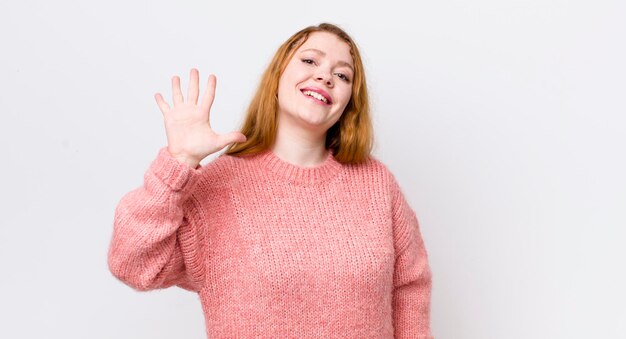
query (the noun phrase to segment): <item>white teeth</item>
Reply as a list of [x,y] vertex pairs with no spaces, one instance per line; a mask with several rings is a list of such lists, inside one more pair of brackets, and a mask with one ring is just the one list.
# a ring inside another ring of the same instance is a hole
[[328,103],[327,99],[323,96],[318,93],[311,91],[303,91],[303,94],[310,96],[319,100],[325,103]]

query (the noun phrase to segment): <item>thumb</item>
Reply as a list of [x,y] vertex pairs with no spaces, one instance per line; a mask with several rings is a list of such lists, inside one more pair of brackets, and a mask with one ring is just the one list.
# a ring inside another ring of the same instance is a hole
[[240,132],[236,131],[234,131],[229,133],[221,135],[220,138],[220,143],[222,148],[225,147],[230,144],[234,143],[238,143],[245,142],[247,139],[245,135]]

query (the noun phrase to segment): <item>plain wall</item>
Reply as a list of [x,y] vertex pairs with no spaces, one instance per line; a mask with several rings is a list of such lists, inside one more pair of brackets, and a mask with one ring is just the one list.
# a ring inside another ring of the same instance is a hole
[[372,99],[376,138],[375,155],[392,169],[419,218],[434,275],[432,314],[433,333],[438,339],[567,338],[623,338],[626,330],[625,217],[626,73],[626,4],[622,1],[497,0],[408,2],[317,1],[221,2],[201,1],[33,1],[3,0],[0,4],[0,144],[3,150],[0,171],[0,338],[205,338],[204,321],[199,301],[194,294],[176,288],[144,293],[137,292],[117,281],[108,271],[106,258],[115,207],[122,195],[142,184],[143,173],[166,141],[161,114],[152,96],[159,91],[171,103],[170,77],[179,74],[185,91],[190,67],[200,69],[202,92],[209,72],[218,76],[217,95],[212,111],[212,126],[221,133],[237,128],[264,68],[281,42],[303,27],[325,21],[340,25],[352,35],[363,52]]

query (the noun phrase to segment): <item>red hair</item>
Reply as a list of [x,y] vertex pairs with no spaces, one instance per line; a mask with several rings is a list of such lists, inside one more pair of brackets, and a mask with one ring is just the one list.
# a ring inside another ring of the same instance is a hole
[[357,46],[347,33],[337,26],[325,22],[317,26],[310,26],[303,29],[293,35],[279,47],[272,60],[262,76],[259,86],[248,108],[246,117],[240,131],[248,138],[245,142],[231,144],[224,154],[239,156],[256,154],[270,149],[275,141],[277,132],[278,92],[279,79],[296,50],[305,42],[310,34],[316,32],[328,32],[334,34],[349,45],[354,67],[353,81],[351,98],[340,118],[326,133],[326,148],[332,150],[336,160],[342,163],[359,163],[369,159],[373,143],[373,130],[370,115],[369,99],[362,60]]

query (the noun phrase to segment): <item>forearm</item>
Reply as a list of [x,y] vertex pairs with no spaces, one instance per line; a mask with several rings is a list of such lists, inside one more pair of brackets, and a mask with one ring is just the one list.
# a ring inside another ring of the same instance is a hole
[[430,319],[432,276],[425,252],[416,247],[409,247],[397,258],[397,265],[393,298],[395,338],[411,338],[428,339],[432,338],[430,326]]
[[109,268],[114,275],[127,284],[139,290],[145,290],[167,286],[182,280],[185,273],[183,253],[179,240],[181,236],[191,237],[189,226],[184,218],[185,205],[189,197],[192,171],[160,151],[159,156],[151,165],[144,177],[144,185],[124,196],[115,210],[114,227],[108,257]]

